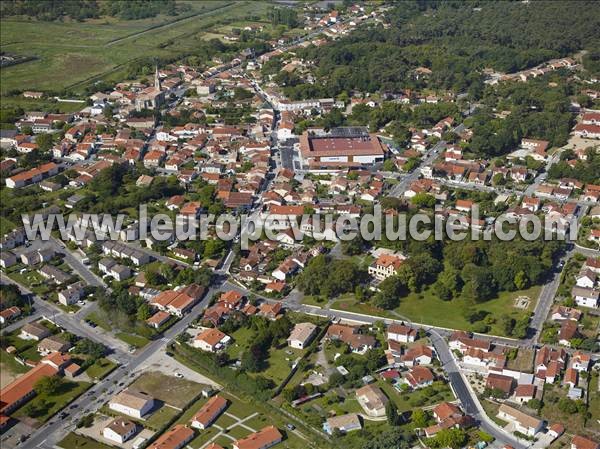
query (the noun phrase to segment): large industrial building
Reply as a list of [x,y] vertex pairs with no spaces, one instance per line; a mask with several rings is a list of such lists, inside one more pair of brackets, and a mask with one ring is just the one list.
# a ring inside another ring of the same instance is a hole
[[310,130],[303,133],[300,138],[299,149],[304,170],[321,171],[350,168],[357,168],[383,161],[385,153],[385,147],[375,135],[369,133],[365,128],[357,127],[346,127],[342,128],[334,128],[328,133]]

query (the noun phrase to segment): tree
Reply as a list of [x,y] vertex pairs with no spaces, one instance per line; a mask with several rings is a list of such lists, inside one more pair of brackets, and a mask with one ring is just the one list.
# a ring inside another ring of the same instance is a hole
[[453,449],[459,449],[464,446],[467,440],[467,436],[464,430],[452,428],[453,429],[444,429],[438,432],[435,437],[431,438],[427,440],[431,447],[436,448],[444,448],[449,447]]
[[427,426],[429,420],[427,414],[424,410],[418,408],[418,409],[413,410],[412,414],[411,415],[411,420],[416,428],[423,428]]
[[400,303],[400,297],[406,295],[408,291],[407,285],[397,276],[390,276],[379,285],[379,292],[374,296],[372,301],[375,306],[386,310],[390,310],[396,308]]
[[63,382],[61,378],[57,376],[44,376],[35,383],[34,390],[40,394],[51,395],[57,392],[61,386]]
[[388,449],[392,448],[397,449],[407,449],[413,436],[405,434],[400,428],[392,428],[391,430],[380,432],[368,439],[368,440],[362,447],[362,449]]
[[389,425],[393,426],[397,426],[401,424],[401,417],[398,413],[398,411],[397,407],[393,401],[389,400],[387,403],[385,408],[387,420]]
[[101,358],[106,352],[106,347],[102,344],[91,340],[87,338],[81,338],[75,345],[74,353],[88,355],[91,359],[95,360]]
[[41,151],[47,151],[51,148],[53,143],[53,139],[51,134],[43,133],[41,133],[36,136],[36,143]]
[[411,203],[416,206],[420,208],[433,208],[436,202],[435,197],[427,193],[419,192],[411,199]]

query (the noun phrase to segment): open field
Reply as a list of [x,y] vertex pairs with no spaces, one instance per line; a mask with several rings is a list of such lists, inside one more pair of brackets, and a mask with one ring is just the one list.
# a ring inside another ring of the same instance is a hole
[[204,387],[204,385],[186,380],[173,377],[155,371],[146,373],[136,379],[130,387],[135,390],[142,391],[163,402],[180,409],[185,407],[188,403],[199,395]]
[[75,22],[68,23],[44,22],[43,29],[36,21],[3,20],[0,34],[1,50],[13,54],[36,57],[32,61],[4,68],[0,72],[2,94],[15,90],[48,90],[57,91],[96,79],[114,76],[113,80],[122,77],[128,63],[143,58],[169,58],[193,54],[198,41],[202,41],[205,30],[220,23],[252,17],[261,17],[268,8],[268,2],[203,1],[189,3],[193,9],[184,16],[159,16],[147,19],[127,21],[112,19],[101,19],[81,23]]
[[[400,306],[392,312],[378,309],[368,304],[361,304],[353,300],[339,300],[333,303],[331,308],[335,309],[399,319],[405,318],[419,323],[430,324],[436,326],[455,329],[472,330],[472,325],[465,318],[463,312],[467,305],[463,299],[456,299],[449,301],[444,301],[437,297],[428,289],[421,293],[412,293],[400,299]],[[516,319],[522,317],[523,309],[514,308],[514,299],[519,296],[527,296],[531,299],[528,310],[533,310],[541,288],[536,286],[525,290],[513,292],[502,292],[498,297],[475,305],[475,310],[485,312],[494,319],[506,314]],[[491,323],[490,334],[504,335],[498,323]]]
[[90,438],[76,434],[71,432],[62,440],[58,444],[58,446],[67,449],[112,449],[112,447],[102,443],[96,441]]
[[[287,344],[280,348],[273,347],[269,349],[269,356],[266,362],[267,366],[265,370],[261,371],[259,374],[271,379],[278,385],[290,374],[292,362],[301,357],[304,351],[288,347]],[[252,342],[254,333],[251,329],[244,328],[240,328],[231,335],[234,340],[234,344],[229,347],[227,351],[231,359],[240,358],[242,352],[247,349]]]

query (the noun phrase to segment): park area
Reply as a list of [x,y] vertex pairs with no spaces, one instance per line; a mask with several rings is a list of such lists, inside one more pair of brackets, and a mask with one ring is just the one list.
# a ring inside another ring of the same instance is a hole
[[[412,293],[400,299],[400,305],[392,311],[383,310],[366,303],[360,303],[354,299],[345,299],[337,300],[331,305],[331,309],[380,316],[395,319],[404,319],[419,323],[452,329],[475,330],[473,324],[469,322],[465,316],[468,305],[465,300],[458,298],[449,301],[445,301],[434,295],[431,290],[425,290],[420,293]],[[496,335],[506,335],[500,325],[498,318],[502,316],[507,315],[517,320],[523,317],[524,311],[532,311],[540,293],[540,286],[535,286],[525,290],[510,292],[501,292],[497,297],[490,300],[474,304],[472,308],[484,317],[483,322],[487,318],[490,323],[488,333]],[[529,301],[525,308],[516,307],[518,297],[528,297]]]

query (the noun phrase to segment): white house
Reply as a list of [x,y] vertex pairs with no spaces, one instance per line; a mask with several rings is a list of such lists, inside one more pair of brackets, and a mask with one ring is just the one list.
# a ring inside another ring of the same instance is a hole
[[387,329],[387,339],[403,343],[407,343],[414,342],[417,336],[417,331],[411,327],[394,323],[389,325]]
[[109,408],[117,412],[125,414],[134,418],[140,419],[149,413],[154,408],[154,399],[148,395],[144,393],[127,389],[125,389],[115,396],[109,403]]
[[594,308],[598,308],[598,304],[600,296],[600,290],[596,290],[589,288],[585,288],[576,286],[572,288],[571,293],[574,298],[577,305],[585,307]]
[[118,417],[112,421],[103,429],[102,433],[103,437],[111,441],[119,444],[123,444],[134,436],[137,430],[137,426],[134,422],[124,418]]
[[317,326],[311,323],[300,323],[296,324],[290,335],[287,340],[289,346],[298,349],[303,349],[307,347],[310,343],[315,333]]
[[528,436],[533,436],[541,430],[543,425],[543,421],[528,415],[516,409],[505,404],[501,404],[497,416],[501,419],[513,424],[515,430],[520,432]]
[[193,347],[209,352],[216,352],[222,349],[230,343],[231,337],[227,336],[226,334],[215,328],[208,328],[198,334],[194,339],[192,343]]

